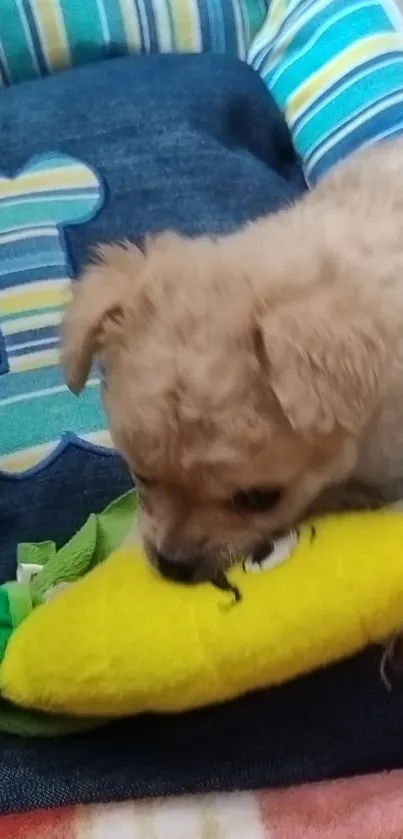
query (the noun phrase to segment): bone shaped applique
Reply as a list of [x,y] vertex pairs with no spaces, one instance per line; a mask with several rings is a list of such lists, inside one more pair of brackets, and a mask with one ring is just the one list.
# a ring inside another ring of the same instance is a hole
[[[15,453],[34,448],[40,450],[50,442],[57,442],[68,429],[82,434],[100,426],[99,407],[93,398],[86,414],[85,405],[78,411],[67,398],[59,367],[59,325],[73,275],[62,227],[87,222],[97,213],[103,202],[103,191],[99,177],[88,165],[70,156],[57,153],[48,153],[31,159],[15,179],[0,176],[0,464]],[[77,415],[82,417],[81,427]]]

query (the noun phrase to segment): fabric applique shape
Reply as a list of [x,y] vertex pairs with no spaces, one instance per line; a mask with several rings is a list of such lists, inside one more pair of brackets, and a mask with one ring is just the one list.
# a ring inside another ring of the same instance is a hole
[[79,435],[90,435],[103,429],[104,423],[99,405],[97,379],[91,379],[80,405],[65,388],[59,365],[59,329],[61,317],[73,276],[63,230],[64,226],[81,224],[93,218],[103,204],[103,189],[99,177],[88,165],[70,156],[57,153],[49,153],[32,158],[14,179],[0,176],[0,468],[10,471],[19,471],[37,464],[60,440],[69,430]]

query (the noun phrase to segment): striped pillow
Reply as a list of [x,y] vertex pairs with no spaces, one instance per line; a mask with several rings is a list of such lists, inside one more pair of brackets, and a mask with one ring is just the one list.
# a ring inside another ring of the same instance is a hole
[[256,33],[265,19],[268,0],[0,0],[0,84],[6,85],[46,75],[56,71],[110,57],[132,53],[207,52],[226,54],[243,59]]
[[260,72],[286,118],[291,130],[294,145],[302,160],[308,182],[312,183],[339,160],[362,146],[403,132],[403,18],[392,0],[271,0],[268,17],[251,48],[247,60]]

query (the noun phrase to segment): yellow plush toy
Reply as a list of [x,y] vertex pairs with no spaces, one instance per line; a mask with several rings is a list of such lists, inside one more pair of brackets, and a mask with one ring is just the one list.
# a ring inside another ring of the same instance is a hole
[[115,553],[45,605],[36,608],[11,635],[0,671],[0,688],[3,696],[26,707],[61,713],[109,717],[147,711],[176,712],[229,699],[257,688],[274,685],[355,653],[372,641],[383,640],[403,624],[403,514],[390,511],[330,517],[307,524],[272,543],[265,558],[258,564],[249,559],[227,572],[227,584],[220,588],[208,583],[188,587],[161,579],[145,560],[140,549],[126,549]]

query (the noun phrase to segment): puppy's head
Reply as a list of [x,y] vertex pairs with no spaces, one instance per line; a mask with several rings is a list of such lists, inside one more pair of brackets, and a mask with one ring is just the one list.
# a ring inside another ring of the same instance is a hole
[[282,266],[280,276],[269,274],[256,254],[243,258],[235,240],[186,239],[170,233],[148,242],[144,254],[132,246],[107,247],[100,250],[100,258],[77,283],[64,323],[63,360],[68,386],[77,393],[84,385],[95,355],[102,368],[102,395],[113,439],[135,477],[141,493],[141,528],[150,558],[166,575],[188,580],[207,577],[237,556],[251,551],[274,532],[293,522],[312,502],[325,485],[344,479],[354,465],[356,441],[372,410],[378,388],[382,361],[382,344],[373,333],[372,321],[355,302],[332,303],[332,282],[320,280],[321,269],[310,271],[306,283],[292,289]]

